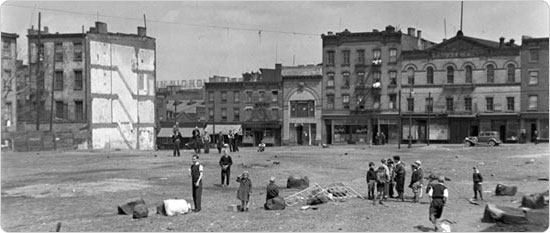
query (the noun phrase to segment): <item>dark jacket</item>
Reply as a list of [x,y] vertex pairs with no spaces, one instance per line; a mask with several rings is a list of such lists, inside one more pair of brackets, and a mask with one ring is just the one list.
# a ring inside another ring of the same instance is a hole
[[366,178],[366,182],[369,183],[371,181],[376,181],[376,171],[372,168],[370,168],[367,173]]
[[482,173],[473,173],[473,181],[474,183],[478,183],[483,182],[483,178],[481,174]]
[[232,159],[230,155],[226,155],[228,156],[223,156],[221,157],[219,162],[220,166],[227,165],[231,166],[233,162],[232,163]]
[[266,201],[268,200],[279,196],[279,190],[278,186],[274,183],[272,183],[270,182],[267,187],[266,190]]
[[423,180],[423,172],[421,168],[420,168],[412,172],[410,187],[411,186],[416,182],[420,182],[418,183],[421,184],[423,183],[422,178]]

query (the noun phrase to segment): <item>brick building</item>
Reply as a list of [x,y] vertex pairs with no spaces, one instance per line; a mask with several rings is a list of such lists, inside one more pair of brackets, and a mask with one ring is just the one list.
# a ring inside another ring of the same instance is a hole
[[[460,30],[456,36],[433,47],[422,51],[403,51],[402,56],[401,82],[402,92],[401,104],[403,111],[403,139],[407,139],[410,134],[414,141],[435,141],[461,143],[467,135],[477,135],[481,131],[499,131],[503,142],[514,142],[518,139],[519,131],[520,98],[521,78],[520,46],[516,45],[513,39],[507,42],[502,38],[498,41],[493,41],[465,36]],[[409,121],[413,122],[409,128]]]
[[281,145],[282,109],[282,88],[281,65],[277,63],[275,69],[262,69],[258,72],[244,73],[242,81],[231,81],[231,79],[226,79],[222,82],[217,82],[211,79],[205,85],[206,103],[205,101],[207,125],[205,130],[211,134],[221,132],[226,135],[230,130],[240,133],[239,140],[243,145],[256,145],[262,141],[269,145]]
[[409,28],[406,34],[396,30],[393,26],[387,26],[384,31],[361,32],[353,33],[347,30],[336,34],[329,32],[321,36],[323,45],[322,92],[322,135],[323,141],[329,144],[348,143],[371,143],[377,132],[384,132],[390,142],[396,142],[398,138],[398,120],[397,95],[400,88],[401,70],[400,56],[403,50],[423,49],[431,47],[433,43],[429,41],[422,39],[420,30],[416,33],[414,28]]
[[308,65],[306,66],[286,66],[282,67],[283,90],[283,118],[282,143],[285,145],[316,145],[321,142],[322,123],[321,118],[322,104],[321,100],[322,86],[322,65]]
[[138,27],[137,34],[113,33],[107,31],[107,23],[97,22],[87,33],[49,33],[46,26],[40,34],[40,46],[39,42],[38,30],[30,29],[28,34],[29,62],[29,102],[34,104],[24,119],[26,123],[24,130],[35,130],[36,113],[39,117],[39,130],[47,130],[51,119],[52,131],[71,131],[76,135],[77,141],[82,147],[94,149],[136,149],[147,150],[154,149],[155,139],[154,135],[155,117],[154,105],[155,97],[155,39],[146,35],[146,28]]
[[536,129],[540,140],[548,141],[549,135],[548,127],[549,115],[549,84],[548,80],[549,76],[549,63],[548,56],[549,48],[548,46],[549,38],[533,38],[522,36],[521,55],[521,102],[520,106],[521,112],[521,119],[520,128],[525,130],[527,140],[531,141],[534,132]]
[[12,33],[1,32],[2,48],[2,69],[1,73],[2,81],[2,97],[1,116],[1,128],[2,132],[12,132],[16,130],[17,126],[17,83],[18,79],[17,72],[17,39],[19,35]]

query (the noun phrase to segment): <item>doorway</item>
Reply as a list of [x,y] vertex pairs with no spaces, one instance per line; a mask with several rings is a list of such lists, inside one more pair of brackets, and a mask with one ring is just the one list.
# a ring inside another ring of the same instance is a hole
[[326,120],[325,122],[326,128],[325,126],[326,130],[326,143],[328,144],[332,144],[332,127],[331,122],[330,120]]
[[303,132],[304,128],[303,125],[300,124],[295,126],[296,131],[296,135],[297,143],[298,145],[302,145],[303,143],[303,136],[304,130]]
[[537,132],[537,124],[535,123],[531,123],[531,142],[534,142],[537,136],[538,131],[537,133],[536,130]]
[[506,129],[505,125],[501,125],[499,128],[499,130],[500,138],[501,142],[507,142],[505,141],[506,139]]
[[257,145],[261,143],[263,139],[263,132],[261,131],[253,131],[254,143],[254,145]]

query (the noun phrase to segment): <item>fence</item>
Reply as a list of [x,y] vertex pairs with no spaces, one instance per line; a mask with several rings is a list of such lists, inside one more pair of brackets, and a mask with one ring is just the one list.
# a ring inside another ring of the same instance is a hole
[[25,151],[37,151],[60,150],[71,150],[76,149],[77,145],[79,141],[83,141],[84,139],[75,138],[75,134],[72,132],[60,132],[38,131],[31,131],[27,132],[12,132],[2,135],[2,140],[9,140],[7,144],[9,150],[24,152]]

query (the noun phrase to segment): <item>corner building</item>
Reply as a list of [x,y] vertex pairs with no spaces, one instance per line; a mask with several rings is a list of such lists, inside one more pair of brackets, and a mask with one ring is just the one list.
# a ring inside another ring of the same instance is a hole
[[422,51],[405,51],[402,55],[401,84],[403,97],[401,101],[403,108],[403,138],[407,139],[410,134],[413,141],[423,142],[427,140],[434,141],[456,143],[462,143],[465,137],[471,135],[475,136],[482,131],[498,131],[503,142],[516,142],[519,134],[519,124],[521,77],[520,46],[516,45],[513,39],[506,42],[502,36],[499,41],[493,41],[465,36],[462,31],[458,31],[456,36],[433,47]]
[[401,82],[401,64],[400,57],[403,50],[416,50],[430,48],[435,43],[422,39],[420,30],[416,33],[414,28],[408,28],[406,34],[396,30],[393,26],[387,26],[384,31],[379,31],[352,33],[346,29],[340,33],[329,32],[321,36],[323,42],[322,89],[322,126],[321,133],[323,142],[329,144],[363,143],[370,144],[378,132],[384,132],[389,143],[396,143],[399,139],[398,130],[399,126],[398,95]]

